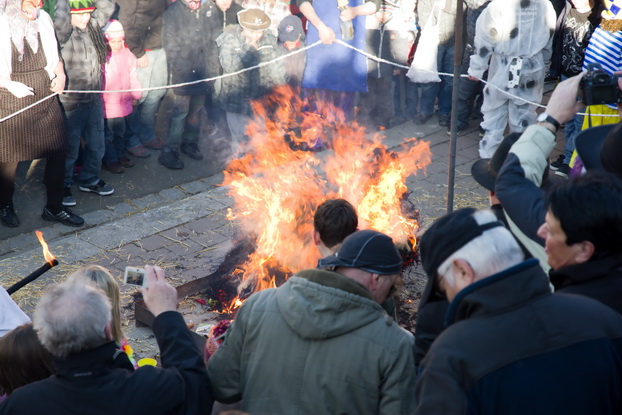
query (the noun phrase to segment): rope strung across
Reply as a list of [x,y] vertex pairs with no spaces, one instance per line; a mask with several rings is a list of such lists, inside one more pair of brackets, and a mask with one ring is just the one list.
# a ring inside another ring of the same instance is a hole
[[[188,82],[170,85],[137,89],[115,90],[109,90],[105,91],[97,90],[65,90],[64,93],[98,94],[105,93],[134,92],[138,91],[145,92],[164,89],[169,89],[192,85],[204,82],[210,82],[236,75],[275,63],[319,45],[322,42],[318,40],[314,43],[292,52],[278,57],[270,61],[261,63],[257,65],[239,70],[235,72],[229,73],[214,77]],[[389,61],[375,56],[348,44],[341,40],[337,39],[335,43],[354,50],[368,58],[377,62],[391,65],[408,71],[409,67],[398,63]],[[18,111],[0,119],[0,123],[5,121],[59,94],[54,93]],[[535,102],[531,102],[520,97],[512,94],[498,87],[483,80],[480,81],[498,90],[508,96],[513,98],[538,107],[546,108],[546,106]],[[580,115],[588,115],[594,117],[611,117],[617,115],[607,114],[599,114],[577,113]],[[444,76],[453,77],[454,75],[450,73],[420,70],[421,72],[434,73]],[[462,74],[461,77],[465,78],[469,75]]]

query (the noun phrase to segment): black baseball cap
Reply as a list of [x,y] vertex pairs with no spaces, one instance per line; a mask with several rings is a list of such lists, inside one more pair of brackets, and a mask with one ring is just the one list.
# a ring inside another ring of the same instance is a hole
[[479,159],[471,166],[471,174],[476,182],[489,191],[494,191],[495,184],[497,176],[503,165],[512,146],[520,137],[523,133],[510,133],[504,137],[494,154],[490,159]]
[[622,158],[622,122],[615,124],[610,124],[593,127],[582,131],[575,137],[576,150],[586,170],[597,170],[610,172],[622,178],[622,165],[620,161]]
[[359,269],[376,274],[387,275],[397,274],[401,272],[402,259],[395,245],[390,237],[384,234],[374,230],[360,230],[350,235],[344,240],[337,253],[334,255],[323,258],[318,261],[318,268],[346,267]]

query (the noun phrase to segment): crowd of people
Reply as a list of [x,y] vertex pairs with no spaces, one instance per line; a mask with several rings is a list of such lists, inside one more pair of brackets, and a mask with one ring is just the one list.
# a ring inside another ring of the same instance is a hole
[[[205,107],[213,134],[227,133],[235,151],[243,151],[251,102],[284,82],[302,88],[312,106],[328,100],[350,119],[360,116],[356,102],[369,102],[364,113],[368,122],[384,125],[400,115],[400,93],[405,93],[405,113],[417,123],[429,123],[437,105],[439,124],[449,127],[451,83],[443,76],[431,85],[407,81],[404,71],[368,66],[360,55],[333,42],[341,38],[356,47],[380,51],[380,56],[406,61],[417,38],[417,16],[438,30],[437,67],[440,71],[460,52],[468,79],[459,86],[458,131],[465,129],[472,114],[483,113],[480,159],[472,167],[472,177],[490,193],[491,210],[461,209],[435,220],[418,238],[421,266],[429,279],[420,299],[414,334],[400,327],[394,294],[401,286],[402,257],[390,237],[371,229],[360,230],[355,207],[343,199],[327,200],[316,208],[311,239],[322,255],[316,269],[298,270],[280,287],[257,292],[245,300],[215,350],[201,351],[177,309],[177,293],[158,266],[145,265],[147,284],[141,290],[145,303],[154,316],[153,329],[160,351],[160,367],[137,365],[121,329],[117,281],[104,267],[86,266],[44,292],[30,320],[2,289],[0,295],[0,414],[76,413],[210,414],[216,400],[249,414],[551,414],[622,414],[622,127],[615,98],[592,102],[582,118],[581,89],[597,68],[607,77],[622,67],[622,1],[467,0],[466,50],[454,51],[455,2],[420,0],[415,4],[369,1],[301,0],[297,7],[307,22],[307,42],[323,42],[300,59],[239,73],[304,45],[303,22],[283,3],[198,0],[130,2],[103,0],[57,0],[51,7],[54,18],[39,9],[39,0],[0,0],[0,117],[54,93],[187,83],[172,91],[173,115],[165,141],[152,132],[162,91],[114,93],[102,100],[99,94],[66,93],[0,124],[0,217],[6,226],[19,226],[12,202],[16,164],[24,159],[45,158],[47,201],[42,218],[80,227],[84,221],[66,207],[77,204],[71,192],[74,179],[80,190],[105,196],[115,190],[99,178],[101,166],[121,172],[152,149],[160,150],[159,162],[169,168],[184,168],[179,152],[199,161],[200,112]],[[545,78],[565,78],[556,87],[544,112],[535,118]],[[552,162],[550,156],[562,124],[566,131],[564,154]],[[215,84],[194,81],[234,71]],[[616,96],[622,85],[613,77],[605,87]],[[570,176],[554,183],[548,175]],[[389,88],[388,80],[406,88]],[[606,129],[588,127],[610,123]]]
[[[12,227],[21,225],[12,201],[17,162],[41,158],[46,159],[45,181],[48,199],[42,218],[78,227],[85,222],[68,208],[77,205],[74,182],[80,191],[107,197],[115,188],[101,179],[101,168],[119,174],[159,150],[158,163],[170,169],[184,169],[184,157],[201,161],[204,155],[199,145],[202,121],[215,148],[226,142],[230,155],[241,155],[248,140],[245,129],[253,118],[250,102],[267,95],[276,86],[289,85],[307,99],[310,111],[330,102],[349,120],[355,119],[366,126],[386,128],[411,118],[416,124],[430,123],[438,110],[437,124],[449,128],[452,111],[456,110],[457,132],[464,133],[472,119],[483,117],[480,126],[480,157],[490,158],[501,142],[506,129],[519,134],[536,121],[536,106],[541,101],[545,79],[569,78],[596,64],[610,75],[618,69],[622,37],[620,8],[617,1],[601,0],[465,0],[465,46],[455,51],[456,0],[444,0],[297,1],[170,0],[133,1],[119,0],[2,0],[0,7],[3,46],[0,89],[5,104],[0,115],[7,116],[53,93],[61,94],[0,123],[1,134],[10,138],[0,143],[0,223]],[[619,120],[615,103],[598,103],[590,108],[590,114],[610,115],[584,118],[578,115],[565,125],[565,153],[550,164],[556,174],[567,177],[574,162],[574,137],[583,128]],[[455,54],[462,56],[462,77],[457,108],[452,109],[452,77],[434,75],[435,81],[424,82],[399,67],[426,58],[417,52],[425,49],[436,55],[435,71],[451,73]],[[155,136],[156,117],[164,99],[172,110],[165,137]],[[366,58],[356,48],[393,63]],[[422,33],[430,44],[418,45]],[[336,40],[348,43],[353,49],[337,44]],[[306,45],[315,45],[306,51],[299,50]],[[274,61],[287,53],[285,61]]]

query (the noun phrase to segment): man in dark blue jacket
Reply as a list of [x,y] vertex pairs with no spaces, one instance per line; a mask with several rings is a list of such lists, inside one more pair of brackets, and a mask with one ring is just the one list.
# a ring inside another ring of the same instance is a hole
[[[622,183],[618,169],[622,146],[615,145],[621,141],[619,125],[612,129],[606,139],[594,137],[590,141],[595,144],[593,150],[597,159],[606,161],[603,165],[595,165],[585,153],[580,153],[588,172],[584,177],[575,178],[545,194],[540,188],[543,172],[547,170],[548,157],[555,144],[559,124],[570,121],[579,108],[576,102],[579,83],[583,75],[581,74],[559,84],[551,97],[546,111],[538,124],[530,126],[512,147],[495,183],[495,191],[503,206],[509,220],[526,236],[541,246],[540,250],[546,252],[547,261],[551,268],[549,276],[556,291],[584,295],[595,299],[622,313],[622,201]],[[537,250],[529,249],[535,256]]]
[[437,220],[421,238],[420,245],[422,264],[435,288],[444,293],[450,302],[445,321],[447,328],[435,341],[422,363],[422,371],[416,386],[417,414],[584,414],[588,413],[619,414],[622,410],[622,317],[611,309],[589,298],[551,293],[547,277],[535,259],[525,261],[518,243],[492,212],[463,209]]

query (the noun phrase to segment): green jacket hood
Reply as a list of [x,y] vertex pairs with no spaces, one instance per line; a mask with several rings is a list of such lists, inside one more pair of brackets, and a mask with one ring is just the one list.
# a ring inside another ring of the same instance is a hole
[[314,340],[328,339],[354,331],[378,319],[380,313],[386,317],[388,324],[394,324],[379,304],[372,300],[370,292],[364,287],[356,282],[340,274],[324,270],[313,269],[299,272],[293,276],[277,290],[277,302],[280,312],[290,329],[303,339]]

